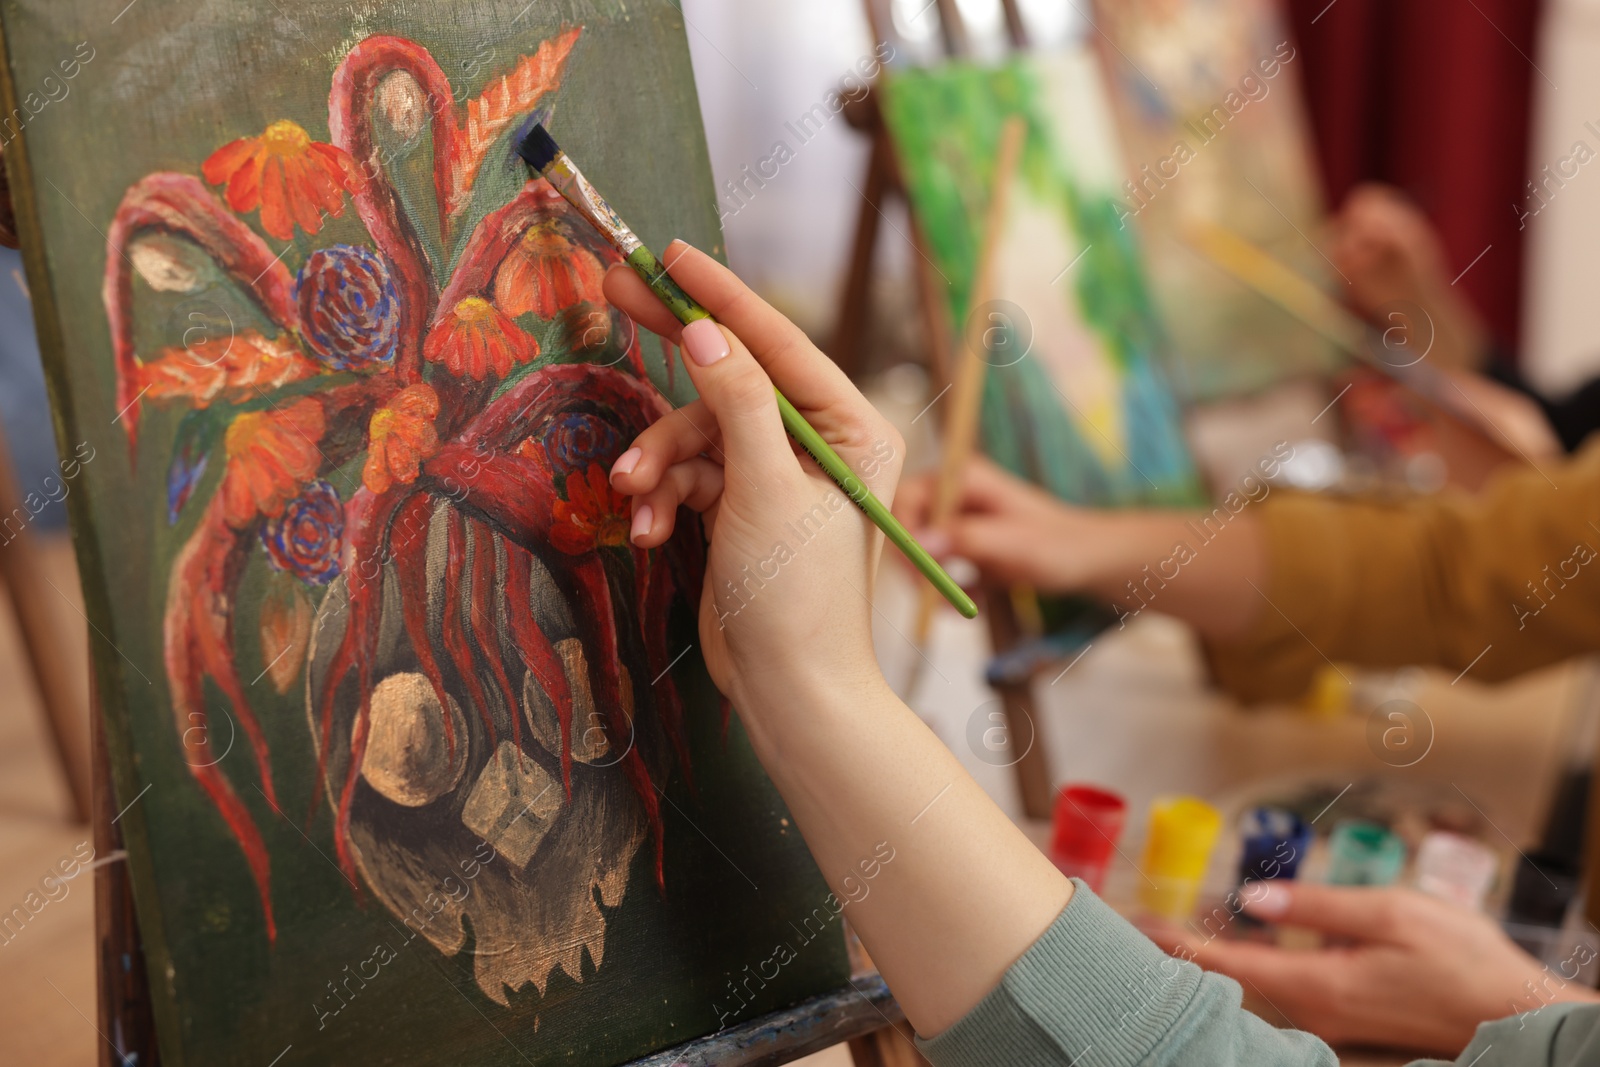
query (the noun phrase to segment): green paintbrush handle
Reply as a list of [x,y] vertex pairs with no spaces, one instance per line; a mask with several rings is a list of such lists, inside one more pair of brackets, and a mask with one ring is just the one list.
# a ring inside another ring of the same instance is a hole
[[[956,609],[965,618],[974,618],[978,613],[975,603],[851,470],[849,466],[779,391],[775,389],[782,422],[787,432],[806,450],[845,493]],[[640,246],[626,260],[681,322],[688,323],[712,316],[685,293],[647,248]]]
[[912,536],[881,501],[856,477],[847,464],[825,441],[781,392],[775,389],[782,422],[787,431],[817,462],[847,495],[934,586],[961,615],[970,619],[978,614],[977,606],[941,566]]

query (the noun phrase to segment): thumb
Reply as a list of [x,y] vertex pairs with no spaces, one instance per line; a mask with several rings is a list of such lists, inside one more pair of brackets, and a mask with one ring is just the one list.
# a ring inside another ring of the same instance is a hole
[[1245,910],[1258,919],[1270,922],[1304,927],[1364,942],[1398,942],[1405,925],[1405,916],[1411,901],[1404,891],[1385,888],[1351,887],[1274,880],[1256,883],[1241,892]]
[[740,340],[733,333],[710,318],[693,321],[682,329],[682,342],[689,374],[704,404],[718,420],[729,468],[740,470],[759,483],[797,465],[781,422],[772,381]]

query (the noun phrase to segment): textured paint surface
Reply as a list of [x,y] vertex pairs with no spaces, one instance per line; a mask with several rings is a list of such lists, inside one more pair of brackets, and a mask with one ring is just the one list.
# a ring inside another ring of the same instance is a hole
[[[721,251],[681,15],[672,3],[323,4],[285,0],[265,8],[142,0],[114,20],[82,3],[0,2],[18,141],[9,144],[61,441],[90,443],[118,458],[85,470],[73,510],[119,796],[168,1062],[618,1063],[717,1029],[735,1002],[742,1019],[845,983],[843,939],[818,935],[774,974],[750,974],[828,892],[692,648],[701,550],[691,523],[667,549],[640,553],[626,545],[626,503],[609,491],[604,472],[634,433],[686,398],[660,347],[604,303],[597,280],[616,256],[509,149],[520,125],[536,114],[573,150],[648,241],[678,236]],[[36,109],[29,94],[78,56],[71,93]]]

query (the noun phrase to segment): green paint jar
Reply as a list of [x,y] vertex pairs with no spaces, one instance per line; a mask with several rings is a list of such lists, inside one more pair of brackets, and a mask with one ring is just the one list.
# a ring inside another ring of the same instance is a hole
[[1391,831],[1375,823],[1360,821],[1347,821],[1337,824],[1331,835],[1329,845],[1329,863],[1327,880],[1330,884],[1347,885],[1384,886],[1398,882],[1405,863],[1406,853],[1404,842]]

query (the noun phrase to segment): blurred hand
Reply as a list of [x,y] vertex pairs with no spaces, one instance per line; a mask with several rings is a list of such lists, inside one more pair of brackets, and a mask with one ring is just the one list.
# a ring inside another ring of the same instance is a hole
[[1494,442],[1508,447],[1531,462],[1561,459],[1565,454],[1565,450],[1539,404],[1525,394],[1509,388],[1483,375],[1468,371],[1446,371],[1448,377],[1466,403],[1457,409],[1464,418],[1480,427]]
[[932,554],[939,557],[956,556],[972,562],[991,583],[1030,585],[1044,592],[1071,592],[1088,576],[1087,561],[1096,554],[1097,542],[1109,533],[1110,517],[1068,506],[1053,496],[1014,477],[986,459],[974,458],[964,468],[954,515],[946,530],[930,530],[938,477],[931,473],[908,481],[901,491],[895,513]]
[[1455,1056],[1469,1043],[1478,1024],[1561,1001],[1600,1001],[1600,994],[1567,981],[1519,949],[1490,917],[1412,890],[1343,887],[1287,882],[1257,883],[1243,894],[1246,912],[1266,921],[1308,928],[1342,939],[1339,947],[1295,951],[1252,942],[1200,938],[1193,931],[1166,926],[1145,929],[1166,950],[1230,977],[1286,1015],[1293,1024],[1335,1045],[1378,1045]]
[[680,504],[701,513],[710,544],[699,622],[703,654],[713,680],[743,713],[764,705],[763,695],[819,682],[859,686],[881,681],[871,641],[869,599],[882,538],[876,529],[809,457],[800,457],[782,426],[773,390],[775,383],[875,494],[891,502],[905,451],[900,436],[803,332],[754,294],[730,270],[683,242],[673,242],[663,259],[675,280],[722,323],[704,320],[683,328],[631,269],[615,266],[604,279],[606,298],[641,325],[683,346],[685,364],[700,398],[648,427],[614,465],[611,483],[632,498],[632,541],[641,548],[659,547],[673,533]]
[[[963,472],[954,514],[946,530],[930,530],[937,477],[928,475],[909,480],[900,493],[896,513],[924,546],[937,557],[961,557],[973,563],[991,585],[1027,585],[1046,594],[1087,594],[1108,603],[1125,619],[1142,611],[1148,600],[1160,612],[1187,621],[1204,636],[1226,640],[1248,629],[1261,610],[1261,597],[1251,594],[1250,582],[1264,582],[1265,551],[1256,514],[1244,511],[1228,522],[1228,534],[1211,541],[1195,535],[1200,523],[1211,518],[1209,512],[1134,508],[1106,511],[1076,507],[1014,477],[983,458],[973,458]],[[1181,572],[1183,581],[1168,581],[1150,577],[1165,572],[1167,580]],[[1147,580],[1160,587],[1153,600],[1150,586],[1134,586]]]
[[[1397,188],[1369,182],[1353,189],[1332,221],[1327,254],[1349,284],[1346,294],[1353,309],[1384,330],[1403,329],[1441,366],[1474,367],[1482,363],[1489,340],[1487,328],[1464,292],[1454,286],[1447,254],[1437,232],[1416,205]],[[1427,321],[1414,323],[1405,304],[1420,308]]]

